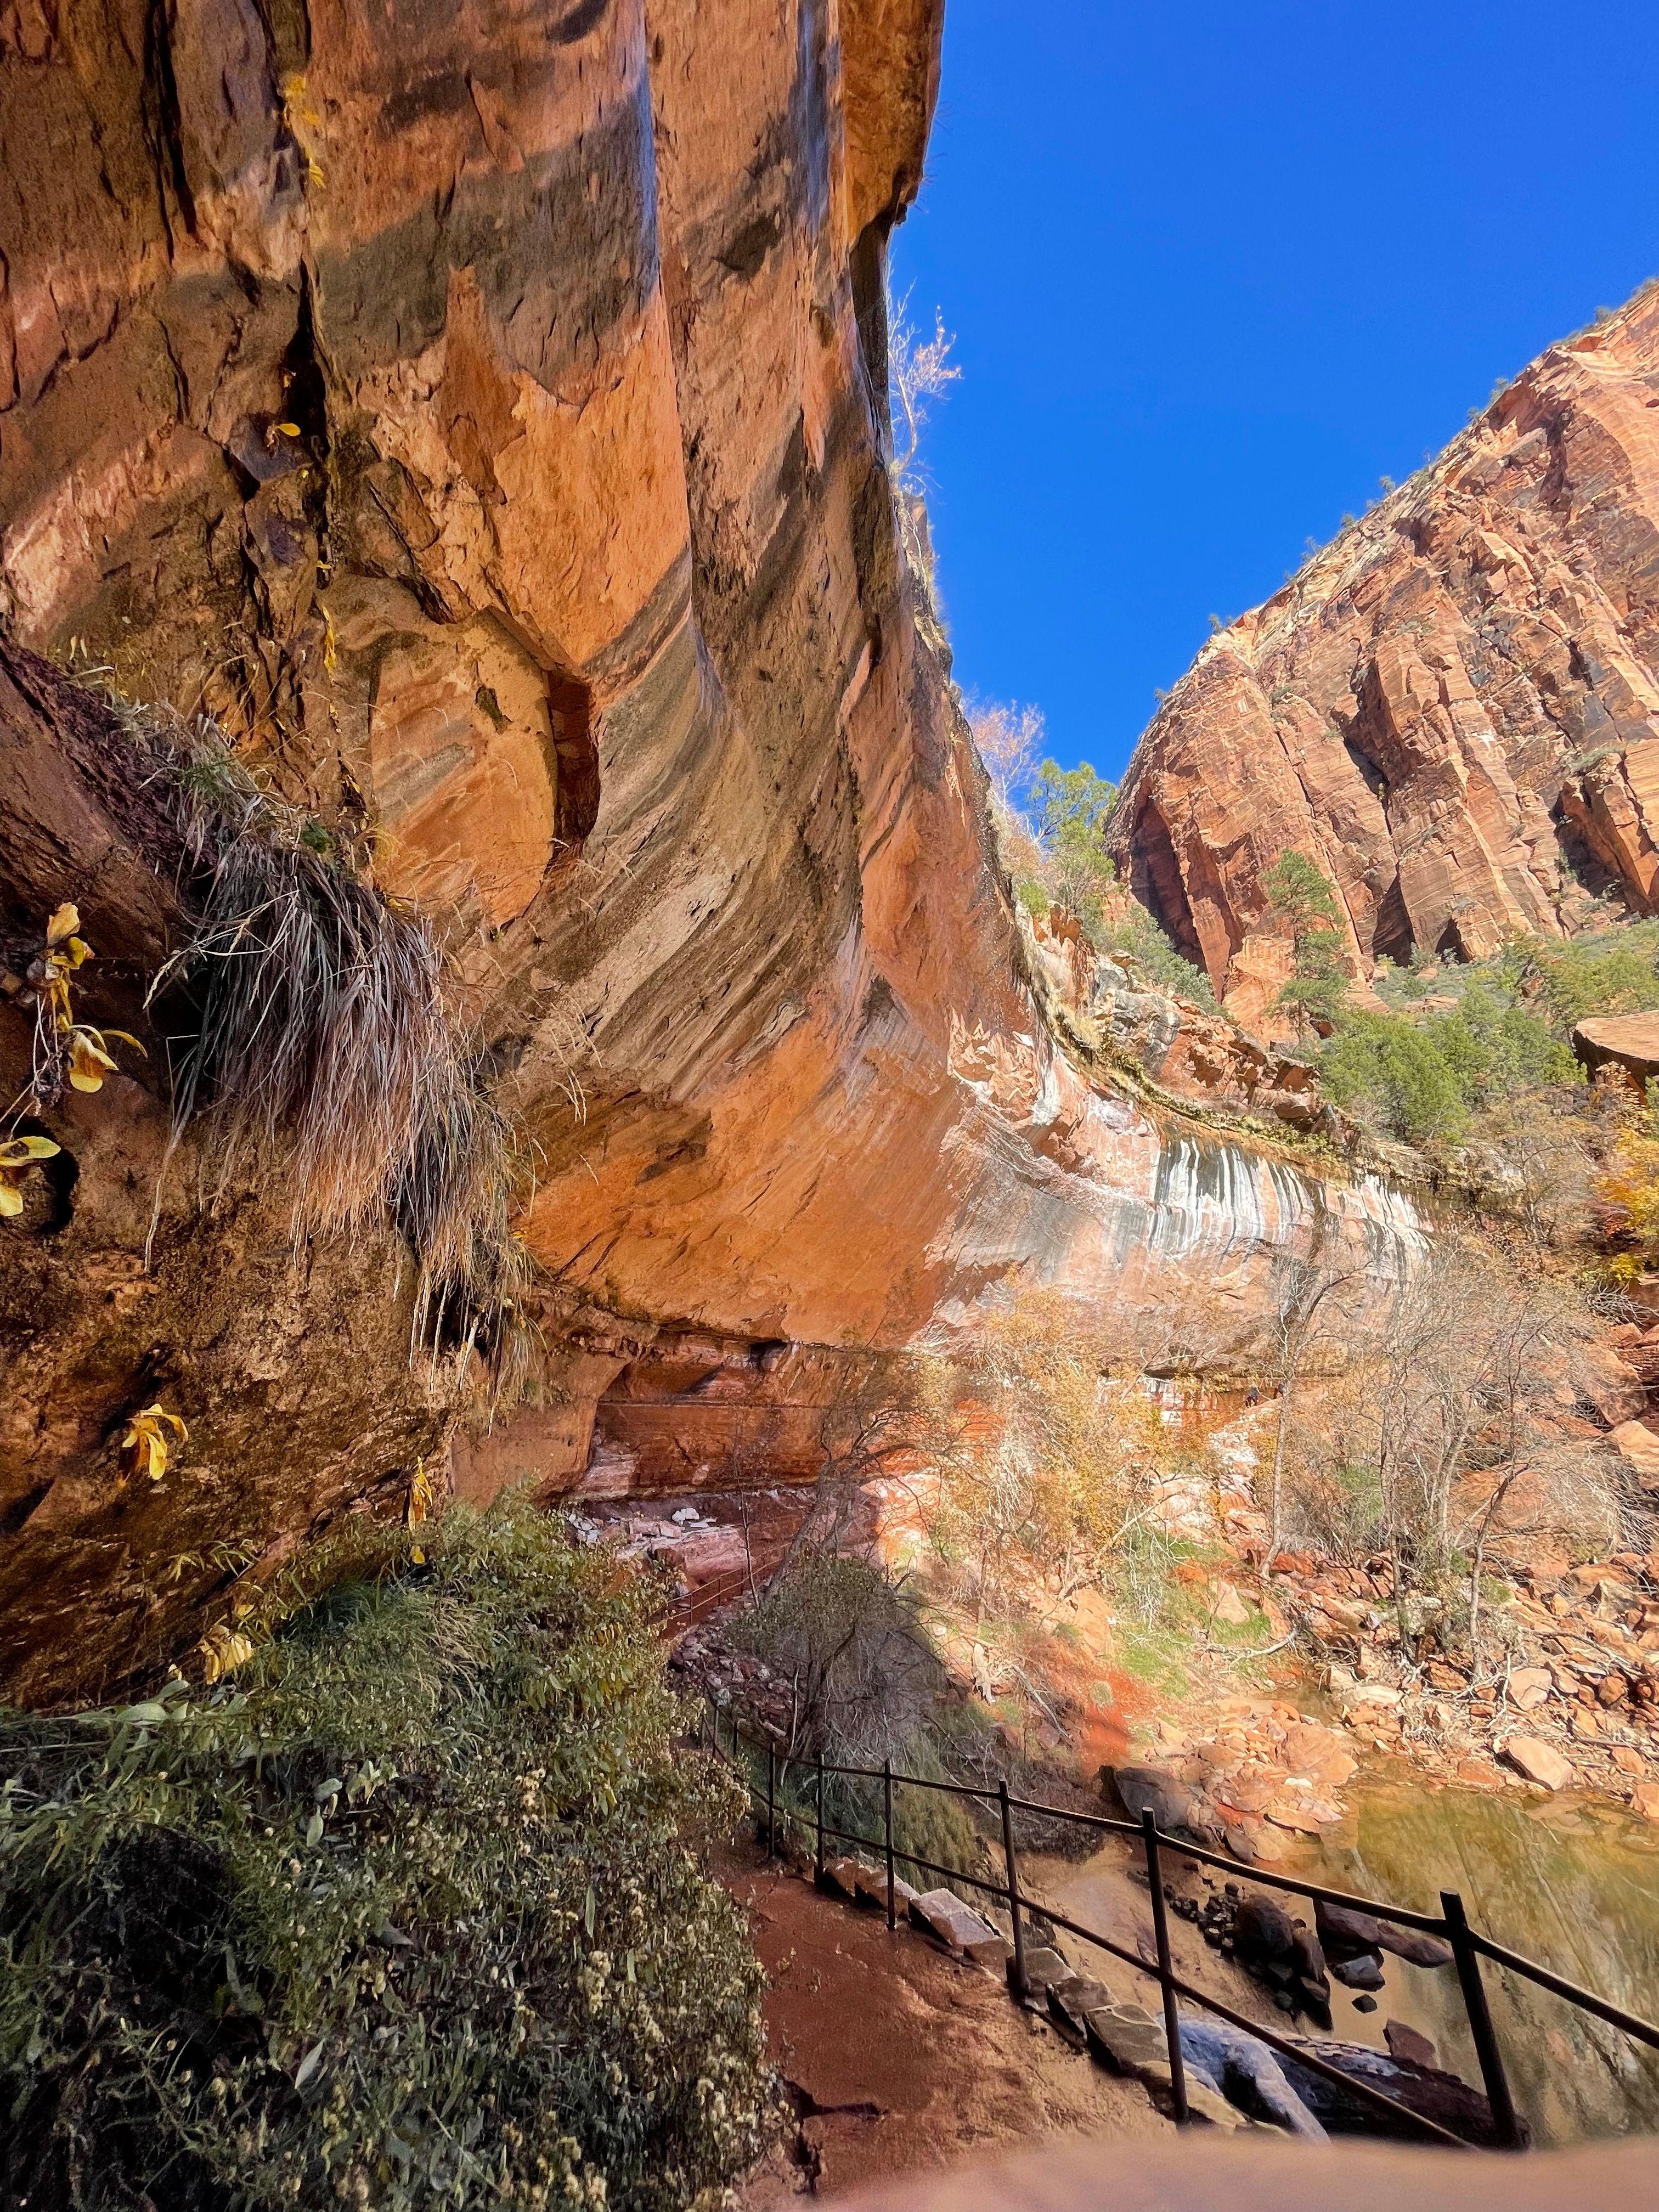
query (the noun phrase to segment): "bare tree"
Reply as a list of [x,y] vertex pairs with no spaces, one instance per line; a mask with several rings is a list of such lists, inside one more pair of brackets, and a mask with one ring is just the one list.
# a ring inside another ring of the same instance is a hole
[[1352,1321],[1352,1293],[1364,1285],[1364,1270],[1352,1260],[1326,1260],[1316,1249],[1311,1255],[1286,1261],[1279,1267],[1273,1339],[1273,1366],[1278,1396],[1274,1449],[1270,1476],[1269,1540],[1262,1572],[1270,1572],[1283,1541],[1285,1470],[1298,1386],[1328,1340],[1333,1323]]
[[890,292],[887,303],[890,392],[895,433],[895,450],[890,467],[901,540],[908,566],[924,588],[927,611],[937,627],[935,567],[925,501],[926,483],[920,459],[922,433],[933,404],[960,378],[961,369],[948,359],[955,338],[944,329],[941,313],[936,309],[933,337],[923,339],[908,319],[908,295],[895,301]]
[[921,434],[933,405],[963,374],[949,359],[955,337],[944,330],[941,311],[936,308],[933,337],[924,339],[909,319],[909,294],[896,301],[890,293],[888,301],[889,381],[895,406],[895,451],[891,466],[896,483],[915,495],[923,489],[919,460]]
[[956,1449],[961,1431],[949,1376],[939,1361],[911,1356],[891,1360],[871,1359],[854,1384],[824,1410],[818,1425],[819,1468],[805,1516],[793,1534],[768,1585],[776,1589],[809,1550],[834,1553],[843,1545],[857,1516],[866,1485],[877,1480],[935,1463]]
[[1007,815],[1018,820],[1044,741],[1045,724],[1042,709],[1033,706],[969,700],[966,704],[967,719],[997,800]]

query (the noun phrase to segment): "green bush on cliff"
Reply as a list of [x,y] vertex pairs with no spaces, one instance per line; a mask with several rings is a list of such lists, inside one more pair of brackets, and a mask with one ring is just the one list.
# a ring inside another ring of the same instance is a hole
[[1367,1110],[1392,1134],[1410,1143],[1455,1142],[1466,1133],[1471,1113],[1522,1089],[1575,1079],[1574,1057],[1540,1015],[1510,1000],[1492,984],[1471,981],[1454,1010],[1415,1021],[1401,1015],[1357,1010],[1346,1013],[1320,1060],[1326,1089],[1337,1104]]
[[313,2205],[678,2208],[714,2196],[762,2148],[769,2111],[756,1968],[727,1897],[699,1869],[698,1847],[731,1823],[736,1800],[705,1762],[672,1755],[678,1711],[663,1686],[648,1591],[518,1504],[481,1517],[455,1514],[428,1538],[429,1561],[371,1559],[290,1618],[233,1681],[112,1712],[0,1720],[0,2197],[51,2207],[151,2206],[157,2212]]

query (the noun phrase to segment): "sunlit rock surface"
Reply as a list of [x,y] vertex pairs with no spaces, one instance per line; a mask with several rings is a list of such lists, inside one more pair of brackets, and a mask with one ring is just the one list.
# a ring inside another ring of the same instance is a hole
[[1139,744],[1109,842],[1139,893],[1245,1019],[1259,1018],[1283,976],[1284,951],[1268,924],[1262,875],[1288,847],[1317,860],[1340,893],[1348,956],[1356,975],[1419,951],[1478,958],[1516,933],[1569,934],[1590,920],[1590,894],[1614,887],[1634,914],[1659,912],[1659,290],[1647,289],[1619,313],[1551,348],[1492,401],[1436,460],[1348,526],[1267,602],[1218,632],[1160,708]]
[[[1033,950],[990,854],[981,772],[897,549],[886,461],[884,241],[919,183],[939,63],[939,0],[726,0],[292,9],[207,0],[172,9],[70,0],[1,15],[0,605],[18,646],[108,668],[128,696],[212,711],[249,761],[436,918],[500,1091],[534,1146],[536,1187],[524,1214],[544,1351],[540,1401],[465,1427],[454,1364],[408,1370],[410,1271],[370,1239],[294,1245],[278,1193],[212,1212],[193,1151],[167,1182],[152,1276],[141,1261],[161,1139],[157,1052],[60,1132],[78,1167],[67,1220],[43,1204],[6,1225],[6,1425],[0,1449],[0,1674],[38,1698],[117,1680],[133,1653],[179,1648],[212,1605],[357,1500],[397,1510],[421,1466],[453,1462],[460,1486],[672,1487],[732,1462],[753,1483],[811,1474],[820,1413],[867,1351],[937,1340],[1009,1283],[1054,1284],[1124,1333],[1220,1354],[1261,1314],[1274,1255],[1333,1232],[1397,1273],[1419,1237],[1403,1200],[1160,1127],[1126,1097],[1093,1088],[1049,1036],[1030,976]],[[192,1431],[179,1474],[155,1487],[124,1471],[112,1440],[160,1389]],[[94,826],[62,851],[62,896],[84,898],[125,832]],[[137,1012],[154,951],[110,919],[97,951]],[[9,694],[0,781],[51,734],[52,714]],[[14,939],[40,929],[42,880],[0,884]],[[2,1001],[6,1082],[26,1066],[27,1016]]]

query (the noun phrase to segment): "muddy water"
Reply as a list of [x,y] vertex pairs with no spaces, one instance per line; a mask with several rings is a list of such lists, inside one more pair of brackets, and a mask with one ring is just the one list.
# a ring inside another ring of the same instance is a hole
[[[1436,1912],[1442,1888],[1460,1890],[1472,1922],[1498,1941],[1646,2019],[1659,2020],[1659,1828],[1600,1802],[1559,1797],[1541,1800],[1375,1781],[1349,1795],[1355,1813],[1335,1843],[1310,1848],[1281,1870]],[[1532,1986],[1490,1966],[1484,1969],[1515,2099],[1541,2142],[1635,2132],[1659,2132],[1659,2057]],[[1435,2038],[1444,2062],[1473,2082],[1480,2080],[1453,1972],[1417,1970],[1389,1957],[1376,2013],[1354,2013],[1352,1995],[1333,1984],[1336,2031],[1379,2045],[1388,2018],[1402,2019]]]

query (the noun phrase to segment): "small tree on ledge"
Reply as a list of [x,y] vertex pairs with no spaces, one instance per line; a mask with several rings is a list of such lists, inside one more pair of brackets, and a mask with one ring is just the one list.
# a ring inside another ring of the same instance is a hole
[[1262,886],[1268,897],[1270,914],[1292,941],[1293,973],[1279,994],[1276,1003],[1292,1013],[1301,1039],[1321,1027],[1328,1033],[1342,1010],[1349,987],[1340,925],[1341,910],[1334,888],[1322,871],[1303,854],[1290,848],[1262,875]]

